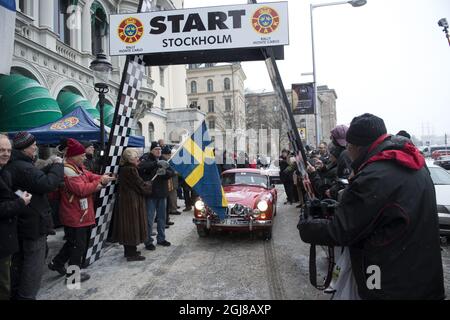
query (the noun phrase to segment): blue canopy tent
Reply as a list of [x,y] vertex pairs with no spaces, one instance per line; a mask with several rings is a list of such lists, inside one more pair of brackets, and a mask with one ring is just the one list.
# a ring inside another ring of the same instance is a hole
[[[78,107],[68,114],[59,120],[42,126],[26,130],[35,136],[39,145],[55,145],[59,144],[61,138],[73,138],[82,141],[100,142],[100,128],[89,114],[82,107]],[[128,147],[145,147],[145,140],[143,136],[129,136]],[[11,138],[18,132],[9,132],[8,134]],[[105,141],[108,141],[108,135],[105,135]]]

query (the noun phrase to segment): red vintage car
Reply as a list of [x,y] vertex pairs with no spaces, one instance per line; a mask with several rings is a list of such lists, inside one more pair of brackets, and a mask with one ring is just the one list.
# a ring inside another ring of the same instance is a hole
[[228,203],[225,220],[221,220],[218,216],[199,199],[195,204],[193,221],[197,228],[197,231],[200,237],[204,237],[208,236],[211,230],[226,231],[257,232],[261,234],[264,239],[271,240],[273,219],[276,215],[277,193],[275,186],[270,184],[269,176],[265,172],[258,169],[232,169],[222,173],[222,184]]

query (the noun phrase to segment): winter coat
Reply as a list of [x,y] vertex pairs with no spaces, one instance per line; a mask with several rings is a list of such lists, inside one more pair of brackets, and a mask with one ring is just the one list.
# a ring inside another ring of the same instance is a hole
[[284,183],[288,182],[289,178],[287,174],[287,172],[285,172],[289,165],[286,159],[287,158],[280,157],[279,162],[280,182]]
[[[168,180],[172,178],[175,174],[172,168],[166,168],[166,175],[159,176],[153,180],[152,185],[152,193],[148,198],[156,198],[158,199],[167,198],[169,194],[168,185]],[[153,154],[147,152],[142,158],[138,169],[140,175],[144,181],[151,181],[156,174],[158,169],[160,168],[157,163],[159,159],[155,158]]]
[[131,163],[121,167],[119,171],[119,203],[114,215],[113,230],[113,239],[123,245],[135,246],[141,244],[146,240],[148,232],[147,225],[147,219],[146,202],[145,197],[151,195],[152,189],[151,184],[145,181],[139,176],[137,168]]
[[18,251],[17,226],[17,216],[21,210],[25,209],[25,201],[15,195],[11,188],[11,181],[9,173],[1,169],[0,170],[0,260],[7,257]]
[[[367,154],[354,162],[352,166],[356,174],[351,180],[348,188],[344,191],[340,205],[337,209],[333,218],[329,220],[317,219],[299,222],[299,229],[303,241],[320,245],[349,246],[353,273],[358,286],[358,293],[362,299],[444,299],[443,274],[436,203],[435,189],[424,159],[408,139],[384,135],[371,146]],[[369,289],[367,283],[373,280],[371,266],[377,267],[381,273],[380,289]]]
[[23,190],[33,195],[30,204],[21,210],[18,219],[18,234],[19,238],[35,240],[43,236],[48,234],[49,229],[53,227],[51,212],[51,208],[46,194],[57,190],[63,181],[64,171],[62,164],[52,164],[40,170],[35,167],[31,158],[17,150],[13,150],[10,161],[5,168],[11,175],[12,187],[12,191]]
[[[101,176],[90,172],[83,167],[79,167],[74,163],[68,160],[64,164],[64,187],[61,188],[60,195],[61,198],[59,212],[60,220],[61,224],[67,227],[80,228],[95,225],[94,195],[97,191],[97,187],[101,182]],[[87,208],[83,208],[80,202],[86,199]]]

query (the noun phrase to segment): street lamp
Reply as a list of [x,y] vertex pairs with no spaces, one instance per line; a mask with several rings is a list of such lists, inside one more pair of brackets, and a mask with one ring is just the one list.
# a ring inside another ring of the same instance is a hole
[[310,4],[311,31],[312,51],[313,69],[312,76],[313,74],[314,92],[315,120],[316,142],[316,146],[318,147],[321,139],[320,134],[320,118],[318,100],[317,86],[316,75],[315,50],[314,44],[313,17],[313,9],[320,7],[348,4],[352,5],[354,7],[360,7],[366,4],[368,2],[365,0],[353,0],[351,1],[343,1],[326,3],[318,4]]
[[449,25],[446,18],[443,18],[438,21],[438,25],[443,28],[443,31],[446,35],[446,37],[448,41],[448,42],[450,46],[450,35],[448,29],[449,29]]
[[104,136],[105,138],[104,118],[104,114],[105,94],[109,92],[109,88],[108,85],[112,69],[112,65],[107,59],[106,55],[101,52],[99,52],[96,56],[95,60],[92,61],[90,65],[90,69],[93,70],[94,80],[95,86],[95,90],[99,95],[100,121],[100,142],[101,148],[100,155],[103,156],[105,145]]

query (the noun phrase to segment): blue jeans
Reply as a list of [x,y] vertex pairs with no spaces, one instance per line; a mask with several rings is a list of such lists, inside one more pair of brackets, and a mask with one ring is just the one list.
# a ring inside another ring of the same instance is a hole
[[145,245],[149,245],[153,243],[152,232],[153,223],[155,218],[155,213],[156,211],[157,225],[157,237],[156,239],[158,243],[165,241],[166,212],[166,204],[167,198],[146,198],[147,208],[147,214],[148,232],[148,236]]

